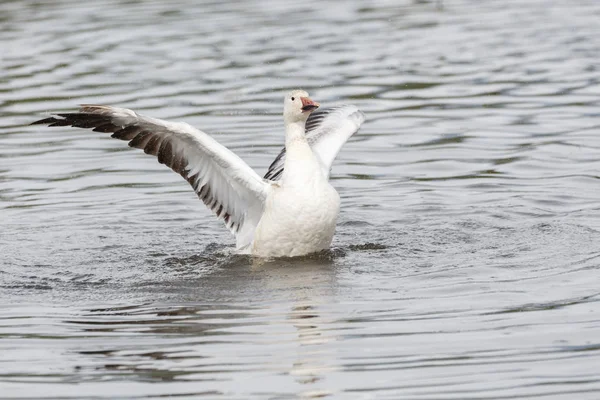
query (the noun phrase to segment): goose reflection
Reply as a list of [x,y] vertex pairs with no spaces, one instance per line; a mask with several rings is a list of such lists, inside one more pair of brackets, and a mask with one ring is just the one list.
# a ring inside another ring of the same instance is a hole
[[201,383],[199,392],[227,393],[228,382],[259,374],[267,374],[273,383],[266,387],[257,382],[255,392],[275,395],[294,393],[304,398],[324,397],[331,394],[323,378],[337,367],[335,349],[331,342],[336,340],[334,331],[327,327],[334,322],[323,310],[335,299],[337,288],[336,259],[340,254],[329,252],[309,257],[258,262],[249,257],[222,255],[218,250],[203,257],[165,261],[165,266],[176,265],[177,271],[173,279],[137,284],[133,291],[148,296],[145,304],[87,310],[80,317],[66,322],[76,325],[80,331],[98,339],[89,341],[78,353],[85,357],[81,370],[93,366],[94,373],[105,379],[121,379],[124,374],[140,381],[181,381]]
[[330,302],[334,300],[337,284],[334,260],[322,257],[332,254],[324,254],[319,257],[296,260],[278,261],[276,265],[265,265],[264,269],[272,269],[269,278],[265,282],[269,285],[268,290],[279,291],[286,291],[289,298],[286,320],[295,330],[293,341],[295,345],[295,359],[289,368],[288,373],[300,387],[299,394],[302,398],[318,398],[325,397],[331,394],[324,381],[325,376],[330,372],[336,369],[336,358],[333,347],[326,345],[335,340],[335,336],[332,330],[326,327],[332,323],[321,311]]

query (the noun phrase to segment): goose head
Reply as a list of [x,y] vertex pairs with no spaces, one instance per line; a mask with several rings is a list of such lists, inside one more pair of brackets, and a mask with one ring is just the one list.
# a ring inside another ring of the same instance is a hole
[[287,94],[284,101],[284,118],[286,123],[305,122],[311,113],[319,107],[319,103],[312,101],[307,92],[300,90],[294,90]]

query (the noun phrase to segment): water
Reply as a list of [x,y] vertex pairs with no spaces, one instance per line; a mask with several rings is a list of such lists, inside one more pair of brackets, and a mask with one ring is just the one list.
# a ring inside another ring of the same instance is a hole
[[[600,398],[600,63],[600,3],[594,0],[451,1],[237,2],[65,1],[4,1],[0,9],[0,398],[30,399],[199,398],[255,399],[330,398],[359,399],[480,399],[534,398],[595,399]],[[205,208],[182,179],[146,155],[102,134],[76,129],[25,126],[49,111],[71,111],[80,103],[119,104],[156,117],[186,121],[210,133],[263,174],[283,143],[281,112],[283,92],[301,86],[323,105],[356,103],[369,118],[359,133],[346,145],[334,165],[332,179],[342,198],[342,211],[332,251],[311,257],[262,263],[233,253],[233,237]]]

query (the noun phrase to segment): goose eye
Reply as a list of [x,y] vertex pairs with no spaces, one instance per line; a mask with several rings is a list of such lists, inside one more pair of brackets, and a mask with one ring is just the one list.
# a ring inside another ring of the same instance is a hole
[[291,100],[294,101],[296,99],[293,97],[291,97]]

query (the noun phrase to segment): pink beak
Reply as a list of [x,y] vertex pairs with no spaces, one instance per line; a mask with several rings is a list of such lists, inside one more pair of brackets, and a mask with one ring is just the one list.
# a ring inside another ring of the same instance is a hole
[[304,112],[308,112],[313,111],[319,107],[320,105],[319,103],[315,102],[309,98],[307,97],[301,97],[302,107],[302,111]]

